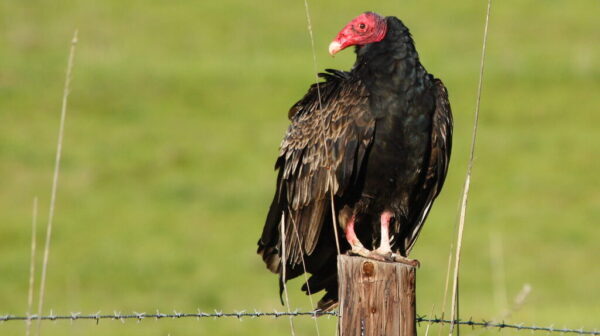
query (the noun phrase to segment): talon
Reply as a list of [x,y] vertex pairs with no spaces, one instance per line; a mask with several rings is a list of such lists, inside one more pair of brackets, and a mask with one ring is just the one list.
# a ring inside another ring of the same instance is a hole
[[370,251],[365,248],[362,246],[352,246],[352,249],[348,252],[354,255],[364,256],[365,257],[369,255]]
[[379,261],[390,261],[388,257],[386,255],[382,255],[374,251],[370,251],[369,255],[366,257],[372,259]]
[[393,262],[394,260],[390,258],[390,254],[382,254],[376,251],[371,251],[363,247],[358,247],[354,246],[348,253],[350,255],[354,255],[363,257],[369,259],[377,260],[378,261],[382,261]]
[[402,263],[418,268],[420,267],[420,263],[418,260],[414,259],[410,259],[400,255],[396,253],[392,253],[391,258],[392,256],[393,261],[396,262]]

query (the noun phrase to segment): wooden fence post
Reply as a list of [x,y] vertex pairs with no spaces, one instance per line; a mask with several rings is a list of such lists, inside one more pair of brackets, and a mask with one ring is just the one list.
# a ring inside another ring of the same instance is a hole
[[382,262],[355,256],[338,255],[338,268],[340,311],[341,316],[339,325],[340,336],[416,336],[415,267],[402,263]]

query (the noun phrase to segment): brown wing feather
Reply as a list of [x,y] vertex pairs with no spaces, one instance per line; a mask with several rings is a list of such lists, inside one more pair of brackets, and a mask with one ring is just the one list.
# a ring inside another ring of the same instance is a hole
[[453,119],[447,90],[441,80],[435,78],[434,87],[434,92],[436,100],[436,105],[433,116],[432,125],[430,155],[424,182],[415,202],[417,211],[413,213],[410,221],[414,224],[411,225],[412,231],[406,236],[404,244],[406,255],[410,252],[418,236],[432,204],[434,200],[438,195],[446,178],[451,152],[453,124]]
[[[302,254],[310,255],[316,246],[327,212],[331,211],[329,205],[329,195],[330,191],[339,196],[351,185],[353,177],[358,174],[357,170],[372,139],[375,123],[368,106],[368,93],[362,83],[345,72],[328,70],[329,74],[321,74],[327,81],[319,83],[319,89],[314,83],[306,95],[291,108],[289,114],[291,123],[281,144],[279,156],[275,167],[280,170],[277,182],[277,191],[269,212],[258,250],[270,269],[276,273],[280,270],[280,247],[279,226],[283,212],[285,215],[286,237],[286,249],[289,266],[301,263]],[[319,104],[319,90],[322,99]]]

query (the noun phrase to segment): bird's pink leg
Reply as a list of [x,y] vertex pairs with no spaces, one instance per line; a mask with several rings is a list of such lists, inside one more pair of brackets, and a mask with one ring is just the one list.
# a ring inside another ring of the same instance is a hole
[[409,259],[397,253],[392,252],[391,248],[389,230],[390,223],[393,217],[393,213],[389,211],[384,211],[381,215],[380,219],[381,225],[381,233],[380,246],[375,250],[371,253],[384,257],[386,260],[404,263],[412,266],[419,267],[419,261],[417,260]]
[[389,227],[391,220],[393,216],[392,212],[388,211],[384,211],[381,215],[380,219],[381,225],[381,233],[380,246],[375,252],[382,255],[387,255],[392,253],[390,243],[389,231]]
[[369,257],[371,252],[365,248],[356,235],[354,228],[355,223],[356,219],[353,214],[347,222],[345,228],[344,227],[346,239],[352,248],[351,253],[363,256],[364,257]]
[[356,219],[353,215],[347,222],[345,228],[345,235],[347,240],[351,246],[350,254],[358,255],[367,258],[379,260],[383,261],[386,260],[386,256],[380,254],[374,251],[371,251],[365,248],[356,235],[354,228],[355,223]]
[[368,258],[383,261],[392,261],[404,263],[414,266],[418,266],[419,262],[416,260],[412,260],[392,252],[391,247],[389,233],[389,227],[393,214],[389,211],[385,211],[381,216],[381,240],[379,248],[373,251],[366,249],[360,241],[357,236],[354,229],[355,223],[355,216],[351,216],[346,223],[344,230],[346,239],[351,246],[351,254],[359,255]]

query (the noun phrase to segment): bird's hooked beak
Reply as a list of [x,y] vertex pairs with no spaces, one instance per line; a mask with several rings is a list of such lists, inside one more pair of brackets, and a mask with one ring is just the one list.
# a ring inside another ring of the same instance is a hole
[[328,49],[331,56],[333,56],[340,51],[350,46],[357,44],[359,41],[359,37],[353,30],[353,22],[350,22],[339,32],[335,38],[330,44]]
[[352,30],[352,21],[341,30],[330,44],[328,49],[331,56],[334,56],[335,54],[349,46],[354,44],[355,42],[352,38],[354,34]]
[[335,54],[343,49],[342,44],[336,40],[335,40],[329,44],[329,54],[332,56],[336,55]]

